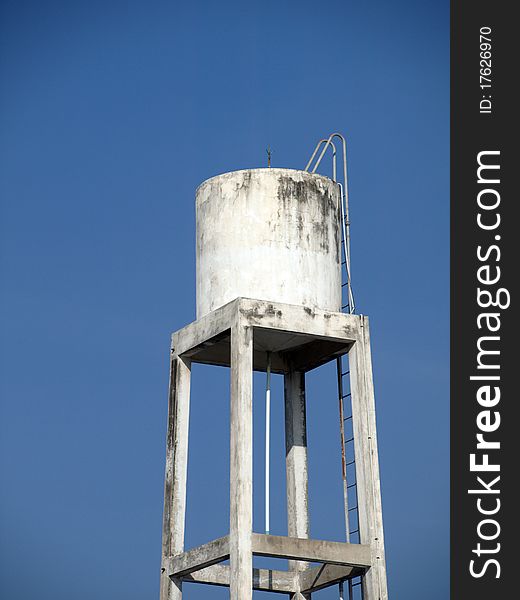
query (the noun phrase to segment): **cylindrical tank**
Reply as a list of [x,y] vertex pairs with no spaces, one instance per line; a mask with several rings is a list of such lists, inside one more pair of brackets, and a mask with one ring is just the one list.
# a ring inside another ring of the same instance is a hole
[[339,186],[327,177],[298,170],[270,168],[233,171],[202,182],[196,193],[197,264],[196,277],[197,319],[238,297],[244,297],[336,311],[341,309],[341,232]]

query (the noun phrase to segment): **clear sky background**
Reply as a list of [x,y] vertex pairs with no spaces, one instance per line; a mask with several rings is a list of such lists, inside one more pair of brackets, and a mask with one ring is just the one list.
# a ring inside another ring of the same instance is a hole
[[[170,333],[195,318],[195,270],[194,191],[203,180],[227,170],[266,166],[266,146],[273,148],[273,167],[303,168],[317,140],[337,129],[348,136],[354,284],[359,311],[371,317],[388,574],[391,599],[436,600],[448,597],[448,396],[449,8],[447,0],[239,2],[4,0],[0,3],[1,383],[0,595],[7,600],[139,600],[158,598]],[[196,545],[228,531],[228,375],[222,368],[194,368],[186,545]],[[342,505],[334,369],[326,366],[309,378],[309,435],[311,535],[342,540]],[[278,377],[273,390],[272,533],[286,534],[282,394]],[[255,377],[255,530],[263,531],[263,376]],[[227,597],[226,589],[186,586],[186,600]],[[316,599],[337,599],[337,588],[316,595]]]

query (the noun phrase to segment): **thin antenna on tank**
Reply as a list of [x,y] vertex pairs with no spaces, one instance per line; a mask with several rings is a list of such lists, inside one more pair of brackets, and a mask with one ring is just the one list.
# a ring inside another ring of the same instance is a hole
[[272,151],[269,145],[267,149],[266,149],[268,160],[268,168],[271,168],[271,161]]

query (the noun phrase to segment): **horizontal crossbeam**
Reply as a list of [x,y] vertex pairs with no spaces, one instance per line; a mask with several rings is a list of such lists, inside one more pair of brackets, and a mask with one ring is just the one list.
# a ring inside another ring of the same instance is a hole
[[[321,590],[350,578],[362,575],[364,569],[357,567],[323,564],[317,567],[298,572],[266,569],[253,569],[253,589],[260,591],[276,593],[293,594],[297,592],[310,593]],[[182,577],[183,582],[229,587],[230,581],[230,569],[228,565],[216,564],[197,571],[192,572]]]
[[193,572],[221,562],[229,558],[229,536],[225,536],[212,541],[187,551],[171,558],[169,562],[169,570],[168,575],[171,577],[180,578]]
[[292,332],[323,339],[355,342],[360,336],[359,316],[310,308],[302,306],[244,298],[238,298],[238,308],[242,322],[247,326]]
[[[265,569],[253,569],[253,588],[257,590],[280,593],[310,593],[327,587],[346,579],[363,574],[370,566],[370,548],[364,545],[252,533],[252,551],[254,555],[310,562],[322,562],[321,566],[307,569],[303,571],[288,571]],[[188,582],[230,587],[230,566],[217,564],[229,559],[229,536],[224,536],[170,558],[168,565],[168,576]]]
[[[266,569],[255,569],[253,571],[253,589],[263,591],[279,593],[294,593],[298,592],[297,574],[286,571],[282,571]],[[183,581],[187,582],[229,587],[230,581],[230,566],[217,564],[189,574],[183,577]]]
[[[318,562],[333,565],[367,568],[371,567],[370,556],[370,549],[367,545],[269,535],[256,533],[252,533],[252,551],[254,555],[264,556],[309,562]],[[219,563],[229,558],[229,536],[224,536],[170,558],[168,570],[168,576],[179,578]]]
[[370,548],[366,545],[287,537],[252,533],[252,547],[254,555],[266,556],[310,562],[318,562],[339,565],[362,567],[367,568],[371,566],[371,557]]

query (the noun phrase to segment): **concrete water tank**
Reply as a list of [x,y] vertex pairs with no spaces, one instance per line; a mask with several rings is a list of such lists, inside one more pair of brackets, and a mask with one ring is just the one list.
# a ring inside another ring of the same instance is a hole
[[196,277],[197,319],[240,296],[263,300],[293,304],[339,312],[341,305],[341,231],[339,186],[327,177],[298,170],[269,168],[230,172],[211,178],[200,185],[196,193],[196,210],[197,262]]

